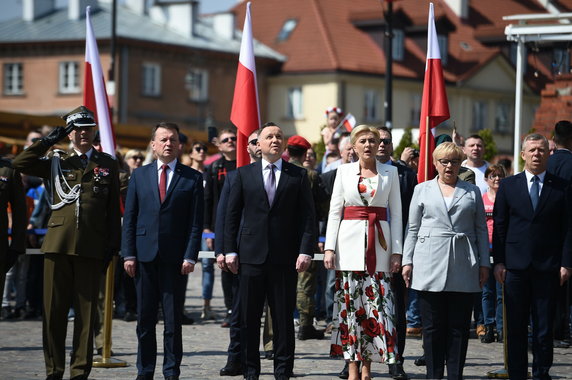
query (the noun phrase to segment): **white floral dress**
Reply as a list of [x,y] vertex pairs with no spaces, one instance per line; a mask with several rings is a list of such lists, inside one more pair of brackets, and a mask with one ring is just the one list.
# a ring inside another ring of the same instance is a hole
[[[338,357],[343,355],[344,359],[351,361],[373,361],[391,364],[396,362],[397,346],[397,338],[393,296],[390,285],[390,275],[382,272],[376,272],[372,277],[365,271],[336,271],[336,278],[333,311],[334,316],[331,343],[330,357]],[[370,178],[360,177],[358,187],[364,206],[369,206],[375,194],[378,184],[378,176]],[[367,246],[367,237],[364,236],[364,241]]]

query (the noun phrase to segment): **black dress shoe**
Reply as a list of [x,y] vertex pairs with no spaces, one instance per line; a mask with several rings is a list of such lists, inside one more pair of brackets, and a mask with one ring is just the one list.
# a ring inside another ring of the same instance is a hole
[[137,315],[135,312],[131,311],[128,311],[124,314],[123,319],[124,321],[129,322],[136,321],[137,319]]
[[417,366],[426,366],[426,362],[425,355],[422,355],[422,356],[415,360],[414,363]]
[[167,376],[166,375],[165,380],[179,380],[179,376],[175,375],[170,375],[172,376]]
[[323,339],[324,337],[324,332],[319,330],[316,330],[314,326],[310,325],[311,326],[300,326],[297,336],[299,340],[318,339]]
[[349,377],[349,363],[347,362],[346,361],[344,367],[342,370],[338,375],[339,378],[342,379],[348,379]]
[[268,350],[270,351],[265,351],[265,356],[264,354],[265,359],[269,360],[273,360],[274,358],[274,351],[272,350]]
[[407,374],[404,371],[402,364],[397,363],[395,364],[390,364],[388,365],[389,369],[389,373],[392,378],[396,380],[408,380],[409,378]]
[[46,380],[62,380],[63,378],[63,374],[59,375],[55,374],[51,374],[46,377]]
[[258,380],[259,378],[259,376],[255,375],[249,375],[244,378],[247,380]]
[[188,315],[183,314],[182,319],[182,325],[191,325],[195,322],[193,318],[186,316]]
[[[103,349],[101,348],[97,348],[97,350],[96,350],[98,355],[102,356]],[[110,352],[110,356],[114,356],[114,353],[111,349]]]
[[241,375],[243,374],[242,367],[241,363],[238,361],[227,361],[227,364],[220,371],[220,376],[236,376]]
[[71,380],[88,380],[88,376],[86,375],[79,375],[77,376],[76,376],[70,379]]
[[153,375],[138,375],[136,379],[137,380],[153,380]]

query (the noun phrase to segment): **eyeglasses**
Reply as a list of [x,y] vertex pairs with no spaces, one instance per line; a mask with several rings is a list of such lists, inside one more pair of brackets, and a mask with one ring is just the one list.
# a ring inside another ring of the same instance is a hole
[[448,166],[450,164],[453,166],[457,166],[461,164],[461,160],[455,159],[451,160],[447,159],[440,159],[436,160],[442,165],[444,166]]
[[144,160],[144,157],[142,156],[133,156],[131,157],[132,159],[137,161],[138,160]]
[[488,177],[488,179],[492,180],[496,178],[497,178],[501,179],[505,177],[499,174],[490,174]]
[[207,149],[204,147],[200,146],[196,146],[195,148],[194,146],[194,150],[197,152],[206,152]]
[[392,139],[390,138],[385,138],[380,140],[380,143],[383,143],[384,145],[388,145],[392,143]]
[[232,136],[234,137],[228,137],[224,139],[221,140],[221,143],[228,143],[230,141],[236,142],[237,139],[236,136]]
[[252,145],[256,145],[258,140],[259,139],[253,139],[249,141],[249,144]]

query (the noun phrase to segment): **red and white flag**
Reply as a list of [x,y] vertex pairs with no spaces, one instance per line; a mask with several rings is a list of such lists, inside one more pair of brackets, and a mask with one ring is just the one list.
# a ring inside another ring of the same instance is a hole
[[254,53],[250,9],[251,4],[249,1],[247,5],[242,37],[234,94],[230,119],[233,124],[237,127],[237,167],[248,165],[250,161],[249,155],[247,149],[249,135],[260,127],[260,118]]
[[434,12],[433,3],[430,2],[428,24],[428,38],[426,68],[425,72],[420,121],[420,134],[419,138],[420,150],[418,170],[418,183],[433,179],[434,177],[434,167],[432,161],[432,154],[435,148],[435,129],[438,124],[449,119],[450,117],[445,85],[443,77],[442,65],[434,19]]
[[356,125],[357,123],[356,118],[350,113],[348,113],[340,123],[334,132],[333,137],[336,138],[340,138],[341,134],[345,132],[351,132]]
[[103,151],[115,157],[115,136],[111,121],[110,108],[105,86],[104,78],[101,66],[99,53],[90,18],[90,7],[86,7],[86,43],[85,66],[83,104],[86,107],[95,113],[95,118],[99,128],[99,132]]

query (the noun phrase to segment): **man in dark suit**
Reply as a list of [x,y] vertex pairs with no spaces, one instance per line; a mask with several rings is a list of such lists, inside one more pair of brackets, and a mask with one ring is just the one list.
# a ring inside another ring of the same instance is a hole
[[[15,168],[27,174],[49,179],[52,185],[52,213],[48,223],[48,230],[42,245],[44,256],[44,286],[43,343],[47,377],[53,380],[62,379],[66,362],[65,345],[69,310],[72,305],[75,311],[73,345],[71,355],[70,375],[73,380],[86,380],[91,370],[93,355],[93,331],[101,275],[112,254],[118,253],[121,235],[118,165],[114,158],[93,148],[95,122],[91,111],[81,106],[64,117],[67,127],[57,127],[49,135],[34,143],[15,158],[13,164]],[[68,135],[74,150],[64,159],[55,154],[49,158],[44,157],[48,150]]]
[[309,267],[315,245],[314,208],[310,186],[306,170],[281,160],[284,149],[284,138],[282,130],[272,122],[263,126],[258,139],[262,154],[262,161],[238,169],[237,175],[229,196],[224,238],[225,260],[231,272],[237,273],[240,265],[241,332],[244,374],[247,379],[258,379],[260,372],[259,344],[260,336],[260,320],[266,297],[272,314],[274,338],[274,374],[276,379],[287,379],[292,375],[295,346],[293,315],[296,299],[297,272],[303,272]]
[[[380,127],[379,130],[381,139],[377,154],[377,159],[382,163],[395,166],[398,171],[401,197],[403,221],[403,231],[407,230],[406,229],[411,199],[413,195],[414,188],[417,183],[417,177],[415,172],[407,166],[391,159],[393,152],[392,134],[387,127]],[[405,345],[407,325],[406,318],[406,296],[407,288],[400,272],[392,274],[391,285],[395,295],[395,300],[397,323],[397,329],[398,363],[389,365],[389,373],[393,379],[400,380],[409,379],[403,368],[403,357]]]
[[533,379],[548,380],[553,358],[552,328],[558,288],[570,277],[572,263],[572,235],[570,187],[567,182],[546,171],[548,159],[548,142],[545,137],[537,134],[530,134],[524,138],[521,155],[525,163],[525,171],[501,181],[494,207],[493,251],[495,264],[494,273],[497,281],[504,284],[505,296],[508,351],[508,370],[511,380],[523,380],[527,378],[528,365],[527,350],[527,327],[530,315],[532,316],[533,354]]
[[[555,124],[553,140],[557,148],[549,158],[547,171],[571,183],[572,183],[572,123],[567,120],[561,120]],[[558,297],[555,315],[554,328],[554,334],[555,346],[560,345],[558,346],[569,347],[570,331],[570,297],[572,294],[572,281],[568,281],[564,286],[560,287]]]
[[180,301],[185,291],[185,276],[194,270],[200,246],[203,211],[203,196],[202,175],[197,171],[181,164],[177,159],[179,152],[179,127],[175,124],[162,122],[153,128],[151,146],[158,160],[134,171],[130,180],[126,201],[124,217],[122,249],[125,270],[130,276],[135,277],[137,297],[137,322],[138,350],[137,360],[138,380],[153,380],[157,355],[156,331],[158,304],[162,304],[164,320],[164,350],[163,375],[170,380],[179,379],[182,356],[182,305]]

